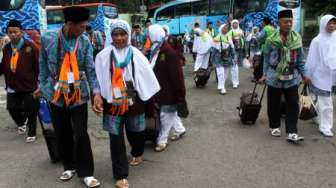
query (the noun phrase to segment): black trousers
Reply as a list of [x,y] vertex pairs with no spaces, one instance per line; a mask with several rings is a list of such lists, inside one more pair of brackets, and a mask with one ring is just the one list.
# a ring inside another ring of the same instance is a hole
[[36,131],[37,117],[39,102],[33,98],[32,93],[28,92],[30,93],[8,93],[7,96],[7,109],[10,115],[14,121],[17,125],[18,127],[23,126],[27,119],[28,119],[27,125],[28,129],[28,136],[33,137],[31,136],[36,136]]
[[270,128],[274,129],[275,128],[279,128],[281,123],[281,98],[283,94],[285,101],[286,116],[285,121],[286,129],[286,133],[297,133],[297,126],[299,110],[299,105],[298,86],[296,86],[288,88],[276,88],[269,86],[268,89],[268,96],[267,96],[269,124]]
[[54,126],[57,138],[59,152],[65,170],[72,170],[76,169],[79,178],[84,177],[93,176],[94,166],[93,158],[89,136],[87,132],[88,116],[87,104],[83,104],[79,106],[73,108],[59,107],[53,104],[50,104],[51,108],[51,113]]
[[[109,134],[110,140],[110,148],[112,163],[112,169],[114,178],[117,180],[123,179],[128,177],[128,173],[129,169],[128,161],[126,151],[124,135],[124,126],[122,126],[120,132],[121,133],[117,135],[113,134]],[[144,131],[138,132],[131,131],[127,129],[127,121],[126,124],[126,135],[129,142],[131,146],[131,155],[134,157],[141,157],[144,152]]]

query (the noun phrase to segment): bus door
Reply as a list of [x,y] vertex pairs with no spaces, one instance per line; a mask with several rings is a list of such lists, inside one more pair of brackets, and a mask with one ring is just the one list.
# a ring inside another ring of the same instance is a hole
[[158,12],[155,17],[155,23],[156,23],[162,26],[165,25],[169,26],[171,36],[172,35],[178,35],[179,33],[180,28],[179,27],[179,19],[175,17],[175,6],[170,6]]

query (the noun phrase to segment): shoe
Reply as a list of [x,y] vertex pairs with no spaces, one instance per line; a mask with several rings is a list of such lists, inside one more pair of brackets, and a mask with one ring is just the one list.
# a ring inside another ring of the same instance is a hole
[[21,135],[26,133],[26,125],[22,125],[24,126],[19,126],[17,129],[17,134]]
[[278,128],[274,128],[276,129],[270,129],[271,132],[271,136],[276,137],[281,137],[281,130]]
[[239,85],[233,85],[233,89],[237,89]]
[[95,178],[93,176],[90,176],[86,177],[83,179],[84,183],[86,186],[86,187],[91,188],[96,188],[100,186],[100,182]]
[[289,133],[287,137],[287,141],[290,142],[295,143],[299,143],[300,141],[304,141],[304,137],[302,137],[295,133]]
[[169,138],[171,139],[169,140],[176,141],[182,138],[186,133],[187,132],[183,132],[179,134],[175,134]]
[[117,180],[115,184],[116,188],[129,188],[129,184],[127,179],[120,179],[122,180]]
[[159,144],[155,147],[155,151],[158,152],[162,152],[163,151],[167,148],[168,144],[167,143],[165,144]]
[[76,172],[75,170],[67,170],[63,172],[59,179],[63,181],[67,181],[71,179],[72,179]]
[[221,89],[220,92],[220,94],[225,95],[227,93],[226,90],[227,89]]
[[140,165],[143,161],[143,160],[142,156],[138,157],[132,157],[132,159],[130,163],[131,166],[136,166]]
[[26,143],[32,143],[36,141],[36,136],[32,136],[34,137],[27,137],[26,139]]
[[323,136],[328,137],[333,137],[334,135],[335,134],[331,131],[321,131],[320,129],[320,132]]

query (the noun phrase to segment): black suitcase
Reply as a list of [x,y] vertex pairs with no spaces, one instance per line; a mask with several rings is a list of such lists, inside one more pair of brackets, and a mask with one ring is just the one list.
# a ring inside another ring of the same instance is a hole
[[244,92],[241,97],[240,100],[240,106],[238,107],[237,108],[239,112],[239,116],[242,123],[245,124],[255,124],[262,106],[261,103],[266,89],[266,85],[264,86],[261,97],[259,99],[259,95],[256,93],[256,89],[258,84],[256,83],[254,87],[253,92]]
[[57,142],[56,136],[53,125],[51,119],[50,108],[48,102],[44,99],[41,98],[39,102],[39,109],[38,118],[40,122],[43,136],[44,136],[46,143],[51,162],[54,163],[56,163],[61,160],[60,159]]
[[212,67],[208,67],[207,69],[200,68],[196,73],[194,77],[194,80],[197,88],[201,88],[205,86],[207,83],[210,77],[212,69]]

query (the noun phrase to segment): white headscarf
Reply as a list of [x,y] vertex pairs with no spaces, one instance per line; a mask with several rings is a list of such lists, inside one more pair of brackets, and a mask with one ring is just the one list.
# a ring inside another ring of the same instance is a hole
[[327,91],[331,90],[334,74],[336,70],[336,32],[328,33],[326,30],[327,25],[330,20],[335,19],[335,16],[331,15],[326,15],[321,18],[320,23],[320,31],[318,35],[312,41],[310,45],[309,51],[306,64],[307,72],[307,76],[311,78],[314,86],[320,89]]
[[152,43],[151,49],[151,53],[153,53],[150,64],[151,64],[152,68],[154,68],[159,52],[159,46],[164,42],[165,38],[166,35],[164,30],[163,27],[157,24],[155,24],[148,27],[148,34],[150,39]]
[[99,53],[97,55],[95,62],[95,66],[97,78],[100,86],[101,92],[102,97],[108,101],[106,102],[112,103],[113,99],[112,92],[112,86],[110,66],[111,66],[111,60],[110,58],[111,50],[113,50],[116,59],[120,62],[124,61],[126,57],[129,50],[132,50],[133,54],[134,69],[134,78],[132,72],[132,63],[130,63],[125,67],[124,76],[123,74],[125,80],[128,81],[132,80],[135,88],[141,100],[145,101],[152,97],[156,93],[160,90],[159,84],[152,69],[151,68],[147,59],[138,49],[130,45],[131,32],[129,24],[125,21],[121,20],[116,20],[111,26],[111,33],[118,28],[123,30],[128,33],[128,45],[125,47],[120,49],[116,48],[113,44],[105,48]]
[[213,41],[212,37],[208,33],[204,31],[199,28],[195,28],[197,29],[194,29],[194,33],[197,34],[194,39],[193,49],[192,51],[199,54],[203,55],[209,53],[210,48],[213,46]]
[[225,49],[229,47],[229,45],[230,45],[233,49],[234,45],[230,36],[228,36],[228,40],[229,44],[225,43],[224,41],[221,41],[221,38],[225,36],[226,34],[227,36],[227,33],[225,34],[222,33],[222,29],[226,26],[228,25],[224,23],[224,24],[221,25],[218,30],[219,35],[220,39],[219,37],[220,42],[218,42],[218,41],[214,43],[214,47],[220,51],[221,51],[222,47],[223,48]]
[[165,32],[162,26],[158,25],[159,24],[155,24],[153,25],[152,25],[148,27],[148,31],[150,39],[152,42],[153,43],[157,42],[161,42],[163,41],[165,36]]
[[[240,33],[243,37],[243,32],[241,28],[240,29],[239,21],[237,19],[233,19],[235,20],[232,20],[231,24],[231,28],[233,32],[238,33]],[[238,27],[237,25],[237,28],[233,28],[233,24],[236,23],[237,23]]]

